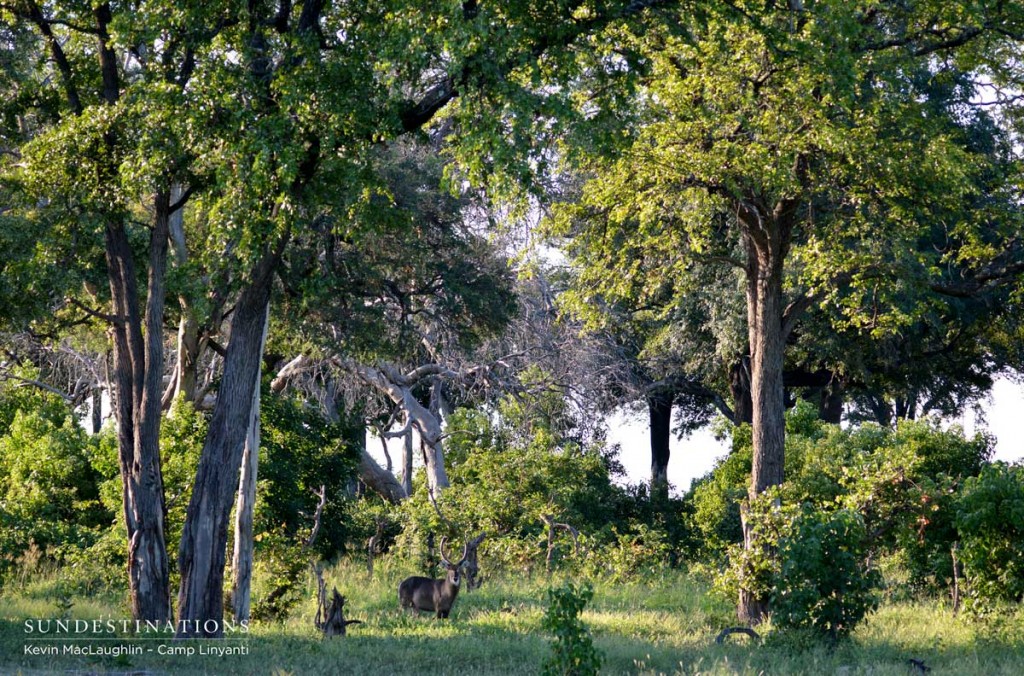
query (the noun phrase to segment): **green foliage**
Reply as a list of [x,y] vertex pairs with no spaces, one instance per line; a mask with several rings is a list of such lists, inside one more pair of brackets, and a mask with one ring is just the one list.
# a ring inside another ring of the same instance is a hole
[[254,557],[254,563],[251,613],[254,620],[277,622],[285,619],[301,598],[303,592],[302,583],[307,576],[311,554],[293,534],[288,534],[280,527],[274,530],[258,532],[255,537],[258,552]]
[[0,436],[7,435],[18,412],[32,413],[60,427],[72,413],[64,399],[55,394],[19,381],[18,379],[38,380],[40,375],[37,369],[23,369],[12,369],[14,378],[0,384]]
[[67,591],[86,596],[92,596],[106,594],[119,594],[127,590],[127,581],[124,573],[127,545],[122,525],[118,524],[101,531],[93,543],[86,547],[69,549],[63,562],[58,570],[58,578],[60,586]]
[[806,503],[798,507],[778,504],[780,489],[767,491],[749,504],[747,517],[753,531],[751,548],[734,545],[729,549],[730,563],[716,581],[717,587],[734,599],[742,588],[756,597],[771,600],[773,625],[789,630],[808,630],[834,640],[848,635],[878,603],[876,592],[881,584],[881,576],[869,563],[871,547],[862,515],[853,510],[842,508],[825,508]]
[[[163,478],[166,515],[164,520],[165,536],[169,553],[177,552],[191,491],[208,427],[208,417],[188,402],[178,400],[173,403],[171,413],[162,420],[160,432],[161,467]],[[177,574],[177,556],[170,556],[172,573]],[[114,482],[120,483],[119,477]]]
[[[991,439],[981,435],[968,440],[959,428],[942,429],[935,421],[901,421],[894,430],[869,423],[845,429],[816,420],[813,407],[803,401],[787,415],[786,480],[778,496],[786,506],[809,503],[822,510],[851,509],[862,516],[878,555],[899,555],[907,568],[909,589],[916,591],[934,591],[948,587],[952,579],[950,549],[959,536],[954,521],[953,500],[964,480],[980,471],[991,452]],[[693,526],[704,535],[703,553],[720,557],[726,544],[740,542],[739,506],[746,497],[751,454],[749,432],[744,427],[733,432],[734,451],[693,489]]]
[[[326,423],[320,414],[293,398],[278,396],[265,387],[261,403],[260,457],[254,527],[255,552],[252,614],[255,619],[277,621],[285,618],[301,597],[310,560],[338,556],[352,534],[348,490],[354,476],[363,427],[350,421],[334,424]],[[326,500],[315,542],[307,546],[314,525],[313,519],[319,498],[313,493],[323,486]]]
[[955,503],[956,512],[955,521],[960,538],[959,555],[963,563],[970,608],[980,613],[1000,601],[1021,602],[1024,598],[1024,466],[1018,464],[1010,465],[999,462],[985,467],[978,476],[967,479]]
[[670,550],[665,533],[644,523],[632,524],[631,532],[619,533],[616,527],[612,526],[611,541],[606,538],[591,543],[590,538],[581,537],[582,554],[578,566],[582,574],[588,577],[606,580],[613,583],[622,583],[635,580],[650,580],[666,570],[669,559]]
[[721,556],[730,543],[739,542],[742,538],[740,504],[746,498],[752,460],[752,446],[749,424],[732,429],[732,452],[717,462],[715,468],[705,476],[695,481],[685,499],[693,508],[689,520],[695,532],[699,534],[699,549],[703,555]]
[[[275,533],[297,539],[308,536],[318,498],[313,492],[324,486],[327,500],[314,549],[317,554],[326,558],[335,556],[342,552],[349,534],[348,497],[350,485],[354,478],[359,449],[363,443],[364,429],[353,421],[332,424],[325,422],[320,414],[293,398],[277,395],[264,388],[265,393],[261,400],[260,458],[254,531],[258,533]],[[269,545],[269,541],[258,545],[262,549]]]
[[577,586],[568,582],[564,587],[548,589],[549,604],[541,624],[543,629],[555,635],[552,644],[552,654],[544,663],[542,673],[546,676],[585,676],[598,674],[602,661],[602,656],[595,648],[589,632],[579,616],[593,596],[593,588],[589,585]]
[[851,510],[841,508],[828,513],[805,503],[799,512],[789,523],[778,543],[779,570],[772,597],[773,622],[782,627],[795,628],[810,628],[836,639],[848,635],[878,603],[876,592],[881,582],[880,575],[867,562],[870,545],[862,516]]
[[[482,565],[491,569],[532,570],[547,565],[548,529],[545,518],[572,526],[580,532],[578,554],[572,537],[563,529],[555,530],[552,557],[554,565],[570,564],[593,574],[621,580],[641,577],[668,565],[672,548],[680,547],[682,525],[672,516],[665,517],[644,492],[632,492],[612,484],[609,463],[600,446],[582,449],[561,432],[560,407],[543,394],[539,399],[503,400],[496,418],[483,411],[459,409],[449,417],[448,473],[452,486],[438,496],[435,510],[418,475],[414,484],[414,495],[399,507],[403,530],[397,541],[399,552],[426,565],[424,546],[428,533],[445,534],[457,541],[485,531],[490,534],[481,547]],[[670,502],[660,506],[670,511],[677,505]]]
[[17,558],[36,547],[44,557],[60,561],[70,550],[87,546],[94,541],[100,528],[110,522],[111,515],[100,502],[96,473],[89,462],[93,443],[66,408],[62,422],[54,422],[55,403],[49,401],[38,412],[31,409],[16,412],[0,442],[0,574],[7,572]]

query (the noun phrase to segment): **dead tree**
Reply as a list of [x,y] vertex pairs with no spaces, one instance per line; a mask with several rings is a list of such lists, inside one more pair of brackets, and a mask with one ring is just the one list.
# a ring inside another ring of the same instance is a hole
[[482,580],[479,577],[478,552],[477,551],[479,546],[486,537],[486,533],[482,533],[475,538],[470,540],[466,546],[466,555],[464,561],[463,567],[467,585],[467,592],[478,589]]
[[318,608],[314,622],[316,629],[322,632],[324,637],[343,636],[347,634],[347,625],[363,623],[359,620],[346,620],[344,616],[344,606],[347,600],[338,591],[336,587],[332,588],[331,601],[327,602],[326,585],[322,576],[322,572],[318,567],[314,569],[317,577],[318,587]]
[[548,526],[547,541],[546,564],[546,570],[549,574],[552,569],[553,557],[555,549],[555,534],[556,530],[562,530],[570,534],[573,539],[574,547],[574,553],[579,553],[579,531],[571,525],[564,523],[555,522],[553,516],[549,515],[541,515],[540,520]]

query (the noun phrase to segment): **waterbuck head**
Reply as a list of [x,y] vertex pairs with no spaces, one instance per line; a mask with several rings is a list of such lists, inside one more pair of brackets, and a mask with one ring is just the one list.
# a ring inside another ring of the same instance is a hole
[[466,561],[468,545],[464,545],[463,551],[461,557],[457,563],[451,562],[446,551],[446,538],[442,537],[440,544],[441,565],[446,569],[446,582],[457,588],[460,587],[462,579],[462,568]]

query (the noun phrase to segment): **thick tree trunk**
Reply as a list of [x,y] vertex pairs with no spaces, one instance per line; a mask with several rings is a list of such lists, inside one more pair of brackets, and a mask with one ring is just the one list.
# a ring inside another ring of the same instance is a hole
[[430,442],[421,434],[421,445],[427,477],[428,488],[434,495],[450,486],[444,464],[443,447],[440,441],[440,435],[432,437],[439,440],[435,443]]
[[[745,237],[748,258],[747,281],[748,326],[751,355],[751,389],[753,450],[752,473],[749,495],[752,500],[769,488],[781,484],[784,478],[785,432],[785,402],[783,377],[785,344],[783,290],[783,267],[788,245],[788,231],[774,220],[768,226]],[[742,590],[737,613],[740,620],[752,624],[760,623],[767,610],[767,599]],[[743,518],[744,543],[747,550],[755,546],[758,533],[747,519]]]
[[428,482],[435,491],[448,488],[450,485],[445,466],[442,425],[448,409],[443,390],[443,384],[440,378],[435,377],[430,390],[430,404],[429,411],[433,419],[433,424],[428,435],[421,434],[421,439],[426,440],[428,455],[427,462]]
[[662,392],[650,395],[647,399],[649,411],[651,458],[651,496],[668,497],[668,478],[667,473],[670,454],[671,420],[673,398],[670,393]]
[[263,339],[271,290],[272,274],[280,255],[280,249],[265,255],[254,269],[234,308],[223,375],[205,444],[201,455],[179,548],[179,566],[182,580],[178,598],[179,610],[178,637],[218,637],[222,635],[224,571],[229,518],[248,429],[253,397],[259,378]]
[[114,319],[112,328],[114,373],[113,381],[123,503],[128,543],[129,590],[132,613],[135,619],[164,621],[170,618],[168,565],[163,523],[164,501],[159,452],[161,385],[163,366],[162,322],[164,304],[169,208],[168,193],[158,193],[155,198],[155,221],[151,236],[144,334],[139,305],[134,263],[127,235],[121,223],[109,223],[106,229],[106,256]]
[[[235,511],[235,527],[232,566],[232,599],[234,619],[239,622],[250,620],[251,585],[253,562],[253,527],[260,440],[260,384],[258,371],[256,386],[253,393],[249,421],[249,427],[244,446]],[[260,349],[261,355],[265,347],[269,324],[269,307],[267,309]]]
[[382,467],[363,449],[360,454],[358,473],[360,479],[369,488],[392,504],[397,504],[406,498],[409,494],[391,472]]

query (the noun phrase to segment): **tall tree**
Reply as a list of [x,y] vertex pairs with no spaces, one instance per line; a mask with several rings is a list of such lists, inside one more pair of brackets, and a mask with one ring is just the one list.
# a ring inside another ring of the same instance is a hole
[[39,48],[33,52],[33,74],[24,80],[27,97],[6,101],[4,115],[18,115],[25,123],[17,151],[18,161],[5,167],[6,178],[17,187],[19,214],[60,232],[77,254],[72,263],[89,266],[89,249],[101,246],[107,280],[109,313],[76,300],[85,312],[108,321],[113,351],[112,380],[123,491],[132,613],[138,619],[167,620],[170,616],[167,557],[163,531],[164,500],[158,448],[163,350],[162,327],[166,282],[169,221],[188,197],[171,200],[171,185],[187,178],[188,154],[181,143],[184,116],[175,115],[184,105],[184,92],[191,73],[195,35],[211,28],[201,14],[181,13],[184,24],[164,24],[166,32],[154,31],[154,23],[164,12],[159,2],[131,10],[109,3],[38,3],[30,1],[2,5],[6,23],[32,35]]
[[[800,316],[811,306],[832,302],[845,313],[844,321],[881,336],[911,321],[907,309],[893,301],[906,281],[927,279],[942,262],[979,260],[972,240],[1017,237],[1016,223],[999,222],[1000,214],[967,212],[957,207],[983,187],[988,158],[974,149],[953,117],[934,114],[924,82],[943,71],[934,61],[983,33],[995,18],[986,14],[966,16],[924,3],[863,9],[844,3],[822,2],[710,13],[704,23],[687,20],[623,37],[612,54],[594,59],[599,84],[622,57],[639,73],[635,110],[603,155],[586,139],[569,150],[569,159],[597,175],[585,188],[581,203],[563,211],[564,229],[590,258],[581,278],[596,298],[628,295],[646,258],[663,273],[641,283],[645,300],[664,292],[664,284],[688,277],[695,259],[720,260],[741,271],[745,282],[754,453],[750,498],[783,481],[785,346]],[[918,256],[916,244],[932,225],[955,213],[944,248],[930,256]],[[759,621],[767,601],[744,593],[739,606],[742,620]],[[612,113],[600,115],[601,89],[585,100],[592,118],[606,127]],[[757,535],[748,522],[744,529],[748,547]],[[1019,21],[1020,17],[1003,15],[999,21]]]

